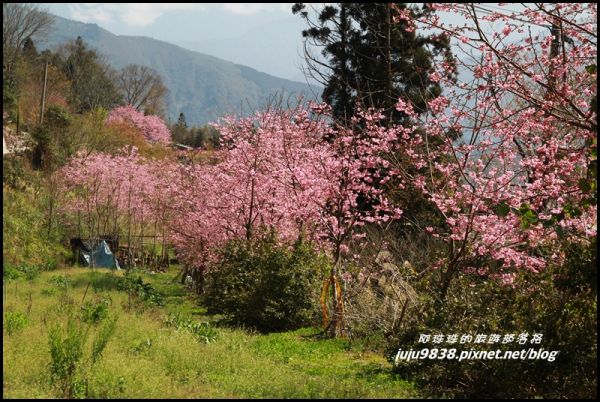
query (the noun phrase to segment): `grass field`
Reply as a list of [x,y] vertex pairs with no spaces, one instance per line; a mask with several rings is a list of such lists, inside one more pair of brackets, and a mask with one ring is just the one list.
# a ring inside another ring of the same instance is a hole
[[[90,271],[84,268],[72,268],[43,273],[30,281],[23,279],[14,280],[4,285],[3,390],[4,398],[54,398],[63,396],[61,388],[52,379],[50,368],[51,360],[48,333],[53,326],[66,326],[67,316],[80,314],[82,301],[94,302],[107,299],[109,317],[117,317],[115,331],[99,360],[92,366],[86,358],[90,353],[93,337],[88,338],[78,375],[87,378],[87,396],[91,398],[393,398],[419,397],[413,386],[389,373],[390,365],[381,355],[364,351],[345,340],[319,339],[313,336],[319,330],[306,328],[291,332],[263,335],[244,330],[219,326],[217,317],[206,316],[204,310],[174,279],[177,271],[157,275],[141,274],[162,296],[165,302],[163,306],[149,304],[116,289],[119,273],[114,275],[103,270]],[[188,330],[167,325],[166,320],[175,313],[191,318],[193,322],[209,322],[208,326],[215,330],[217,336],[199,339]],[[98,333],[100,326],[89,324],[91,334]]]

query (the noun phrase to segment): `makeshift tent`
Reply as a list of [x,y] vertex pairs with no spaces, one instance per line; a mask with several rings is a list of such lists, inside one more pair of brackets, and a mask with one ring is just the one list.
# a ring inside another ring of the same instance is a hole
[[119,265],[118,261],[105,240],[100,240],[92,251],[92,245],[90,241],[81,241],[78,245],[80,260],[81,263],[89,267],[102,267],[111,268],[119,270],[121,269]]

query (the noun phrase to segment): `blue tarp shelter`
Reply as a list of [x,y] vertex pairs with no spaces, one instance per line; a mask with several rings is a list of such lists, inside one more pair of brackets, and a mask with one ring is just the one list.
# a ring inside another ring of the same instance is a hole
[[80,262],[86,266],[91,267],[93,261],[93,267],[102,267],[120,270],[120,267],[118,261],[105,240],[100,240],[92,251],[92,246],[89,241],[84,241],[79,249],[80,253]]

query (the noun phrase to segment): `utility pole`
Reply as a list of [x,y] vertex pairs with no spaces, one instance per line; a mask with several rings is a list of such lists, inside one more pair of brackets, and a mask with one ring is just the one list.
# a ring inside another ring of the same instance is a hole
[[48,61],[47,59],[45,63],[44,78],[43,90],[42,92],[41,105],[40,120],[39,124],[42,125],[43,123],[43,119],[45,104],[45,100],[47,84]]
[[[386,7],[386,23],[387,27],[386,44],[386,85],[385,100],[383,104],[387,113],[388,109],[388,105],[394,103],[392,95],[392,87],[391,46],[391,28],[392,24],[391,11],[392,4],[387,2]],[[388,119],[388,127],[391,127],[392,118]]]

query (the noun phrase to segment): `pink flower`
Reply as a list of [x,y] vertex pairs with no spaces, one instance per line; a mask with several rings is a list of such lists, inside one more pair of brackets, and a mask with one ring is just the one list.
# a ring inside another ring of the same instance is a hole
[[164,122],[160,117],[152,115],[147,116],[137,110],[131,105],[119,107],[112,110],[109,115],[106,122],[109,124],[113,122],[127,122],[139,129],[143,136],[150,142],[167,143],[171,143],[171,134]]

